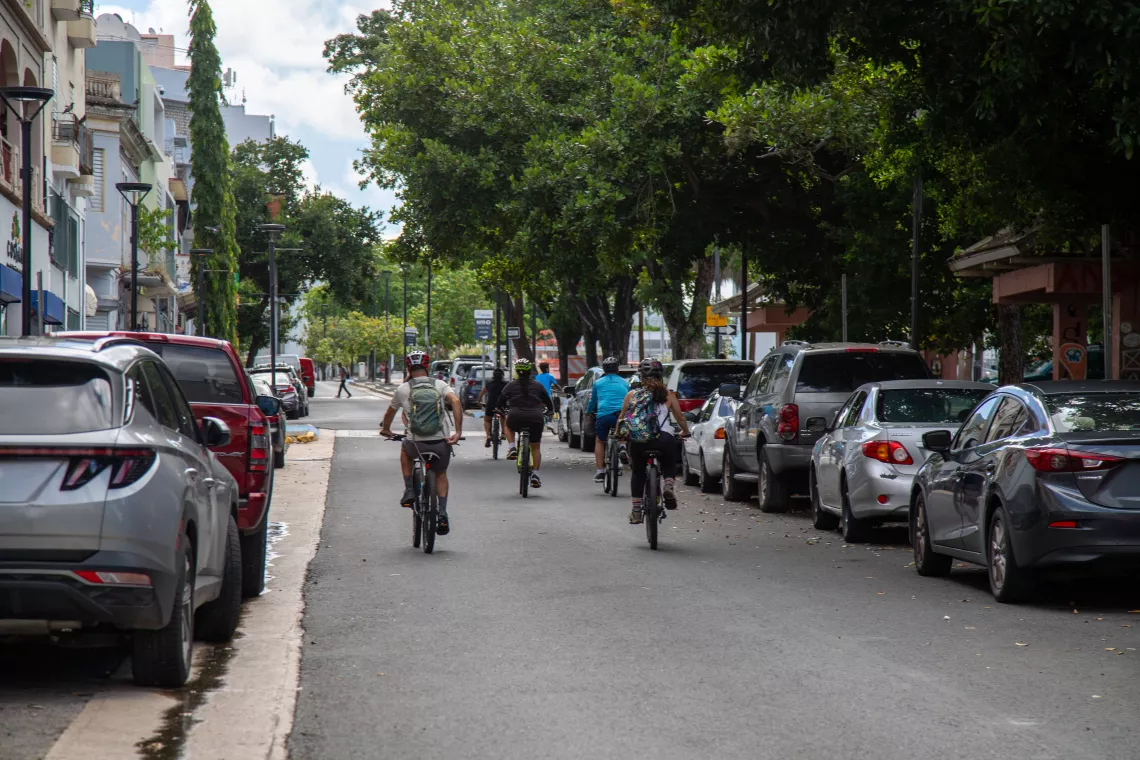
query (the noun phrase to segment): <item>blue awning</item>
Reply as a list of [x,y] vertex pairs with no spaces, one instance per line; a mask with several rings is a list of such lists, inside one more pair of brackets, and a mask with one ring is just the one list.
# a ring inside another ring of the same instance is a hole
[[[44,291],[45,310],[43,322],[47,325],[65,325],[66,309],[64,302],[57,296],[49,291]],[[33,314],[38,315],[38,291],[33,289],[31,302]]]
[[21,301],[22,281],[21,273],[5,265],[0,264],[0,303],[5,304],[17,302]]

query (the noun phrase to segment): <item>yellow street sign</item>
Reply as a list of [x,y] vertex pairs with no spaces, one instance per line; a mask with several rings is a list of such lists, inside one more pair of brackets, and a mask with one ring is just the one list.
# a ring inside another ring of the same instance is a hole
[[721,316],[714,313],[712,306],[706,306],[706,326],[713,327],[724,327],[728,326],[728,321],[727,317]]

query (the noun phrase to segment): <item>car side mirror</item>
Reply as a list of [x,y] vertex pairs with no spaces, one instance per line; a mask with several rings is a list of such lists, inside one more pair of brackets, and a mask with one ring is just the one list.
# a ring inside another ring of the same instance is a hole
[[684,417],[687,422],[692,423],[696,423],[698,419],[697,413],[690,411],[684,413]]
[[564,392],[569,396],[575,395],[576,390],[574,386],[568,385],[564,387]]
[[205,417],[202,421],[202,435],[205,445],[209,448],[223,447],[229,444],[232,438],[231,431],[228,425],[220,419],[213,417]]
[[924,448],[930,451],[943,454],[949,451],[951,447],[953,436],[951,432],[947,430],[935,430],[923,434],[922,439]]
[[275,416],[280,413],[281,403],[279,399],[273,396],[265,395],[259,395],[256,399],[256,403],[259,409],[268,417]]
[[826,418],[816,416],[818,417],[811,417],[806,420],[806,428],[809,433],[820,434],[827,432],[829,428]]
[[718,392],[720,396],[738,400],[741,396],[741,385],[734,383],[724,383],[719,386]]

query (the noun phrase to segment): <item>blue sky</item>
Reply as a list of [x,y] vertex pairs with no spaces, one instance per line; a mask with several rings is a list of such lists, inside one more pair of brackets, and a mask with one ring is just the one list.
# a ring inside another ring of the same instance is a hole
[[[343,92],[344,80],[328,74],[322,52],[324,42],[337,34],[355,31],[355,18],[377,6],[365,0],[211,0],[218,31],[216,42],[223,60],[223,69],[235,70],[238,86],[226,93],[231,102],[240,102],[244,94],[248,113],[275,114],[278,133],[302,142],[310,151],[312,164],[306,167],[306,178],[358,205],[366,205],[385,214],[397,202],[393,194],[371,185],[361,192],[352,164],[368,142],[349,97]],[[189,19],[185,0],[118,0],[96,3],[96,14],[117,13],[144,33],[150,29],[175,36],[176,58],[184,62]],[[395,235],[399,231],[389,225],[384,236]]]

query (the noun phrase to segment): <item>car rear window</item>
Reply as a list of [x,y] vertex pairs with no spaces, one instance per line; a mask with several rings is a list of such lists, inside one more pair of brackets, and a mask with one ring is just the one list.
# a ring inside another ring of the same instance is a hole
[[188,401],[192,403],[207,403],[242,404],[245,400],[240,380],[228,355],[220,349],[172,344],[151,343],[147,345],[161,355],[182,389]]
[[879,395],[876,416],[879,422],[925,424],[962,424],[973,408],[992,391],[985,389],[951,389],[943,388],[917,389],[882,390]]
[[678,369],[680,373],[677,386],[677,396],[681,399],[695,399],[708,398],[724,383],[746,384],[754,370],[754,366],[749,364],[685,364]]
[[1140,393],[1106,392],[1102,393],[1061,394],[1046,396],[1046,405],[1056,430],[1061,433],[1079,432],[1140,431]]
[[110,376],[99,366],[85,362],[37,360],[0,360],[0,435],[55,435],[90,432],[118,427],[113,411],[113,388]]
[[849,393],[865,383],[895,380],[927,379],[929,374],[921,357],[914,353],[869,351],[849,351],[840,353],[809,353],[804,356],[796,387],[797,392],[808,393]]

